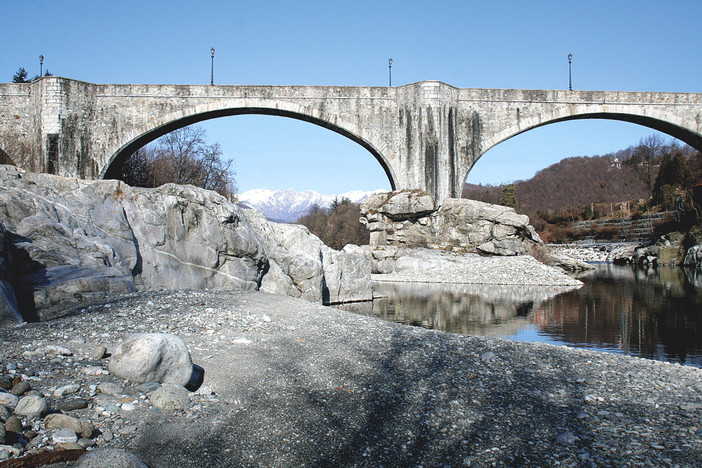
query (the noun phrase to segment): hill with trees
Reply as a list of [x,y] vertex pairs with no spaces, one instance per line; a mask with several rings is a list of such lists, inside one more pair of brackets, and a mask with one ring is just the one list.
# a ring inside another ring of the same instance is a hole
[[329,247],[340,250],[347,244],[365,245],[369,244],[370,233],[359,221],[360,215],[360,204],[352,203],[349,198],[334,199],[330,208],[326,209],[314,206],[308,214],[300,218],[296,223],[305,225],[309,230],[323,241]]
[[[702,155],[689,147],[681,147],[676,142],[666,143],[656,134],[641,140],[640,144],[617,152],[601,156],[567,158],[540,171],[531,179],[500,186],[465,184],[462,197],[513,207],[519,212],[529,216],[533,225],[546,241],[553,240],[553,232],[556,227],[562,228],[576,221],[605,217],[613,217],[674,209],[676,192],[682,198],[687,197],[689,210],[694,211],[693,187],[702,183]],[[626,202],[627,210],[615,210],[615,206]]]

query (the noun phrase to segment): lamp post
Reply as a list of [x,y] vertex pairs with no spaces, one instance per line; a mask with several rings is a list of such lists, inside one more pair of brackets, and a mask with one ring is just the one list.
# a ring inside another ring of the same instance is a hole
[[210,51],[211,53],[211,85],[214,85],[214,58],[215,50],[213,46]]
[[569,74],[569,90],[572,91],[572,78],[571,69],[572,57],[573,57],[572,53],[570,53],[568,54]]
[[388,62],[389,68],[389,87],[391,87],[392,86],[391,71],[392,64],[393,60],[391,57]]
[[43,64],[44,56],[42,55],[39,56],[40,64],[40,71],[39,78],[41,78],[43,73]]

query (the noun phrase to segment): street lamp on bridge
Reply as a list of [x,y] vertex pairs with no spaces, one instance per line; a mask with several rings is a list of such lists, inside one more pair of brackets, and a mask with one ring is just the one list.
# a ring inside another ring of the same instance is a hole
[[391,57],[388,62],[389,68],[389,87],[393,86],[392,85],[391,74],[391,68],[393,60]]
[[215,50],[213,46],[210,51],[211,53],[211,85],[214,85],[214,58]]
[[569,90],[572,91],[572,80],[571,69],[572,57],[573,57],[572,53],[569,53],[568,55],[569,73]]
[[43,64],[44,56],[42,55],[39,56],[40,64],[40,71],[39,78],[41,78],[43,74]]

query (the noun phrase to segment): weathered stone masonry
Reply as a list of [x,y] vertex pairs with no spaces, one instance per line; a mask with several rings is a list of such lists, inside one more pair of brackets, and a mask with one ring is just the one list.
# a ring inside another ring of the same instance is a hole
[[23,169],[89,179],[110,177],[110,163],[130,154],[144,144],[177,128],[211,118],[241,114],[267,114],[285,116],[315,123],[344,135],[368,149],[383,167],[394,189],[418,189],[430,193],[439,204],[447,198],[460,196],[462,184],[473,165],[486,151],[506,139],[538,126],[571,119],[602,118],[629,121],[668,133],[698,149],[702,149],[702,93],[680,93],[487,89],[458,88],[436,81],[427,81],[396,87],[191,85],[134,85],[94,84],[58,77],[45,77],[30,84],[0,84],[0,150]]

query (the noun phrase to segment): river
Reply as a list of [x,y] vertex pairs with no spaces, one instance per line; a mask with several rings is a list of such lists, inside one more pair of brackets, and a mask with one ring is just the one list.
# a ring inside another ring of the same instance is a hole
[[597,264],[594,271],[578,276],[585,285],[577,289],[537,287],[466,285],[443,285],[420,283],[374,283],[375,294],[384,296],[371,302],[345,305],[344,309],[397,322],[459,333],[562,345],[630,355],[702,367],[702,279],[699,272],[677,268],[640,269],[609,264]]

